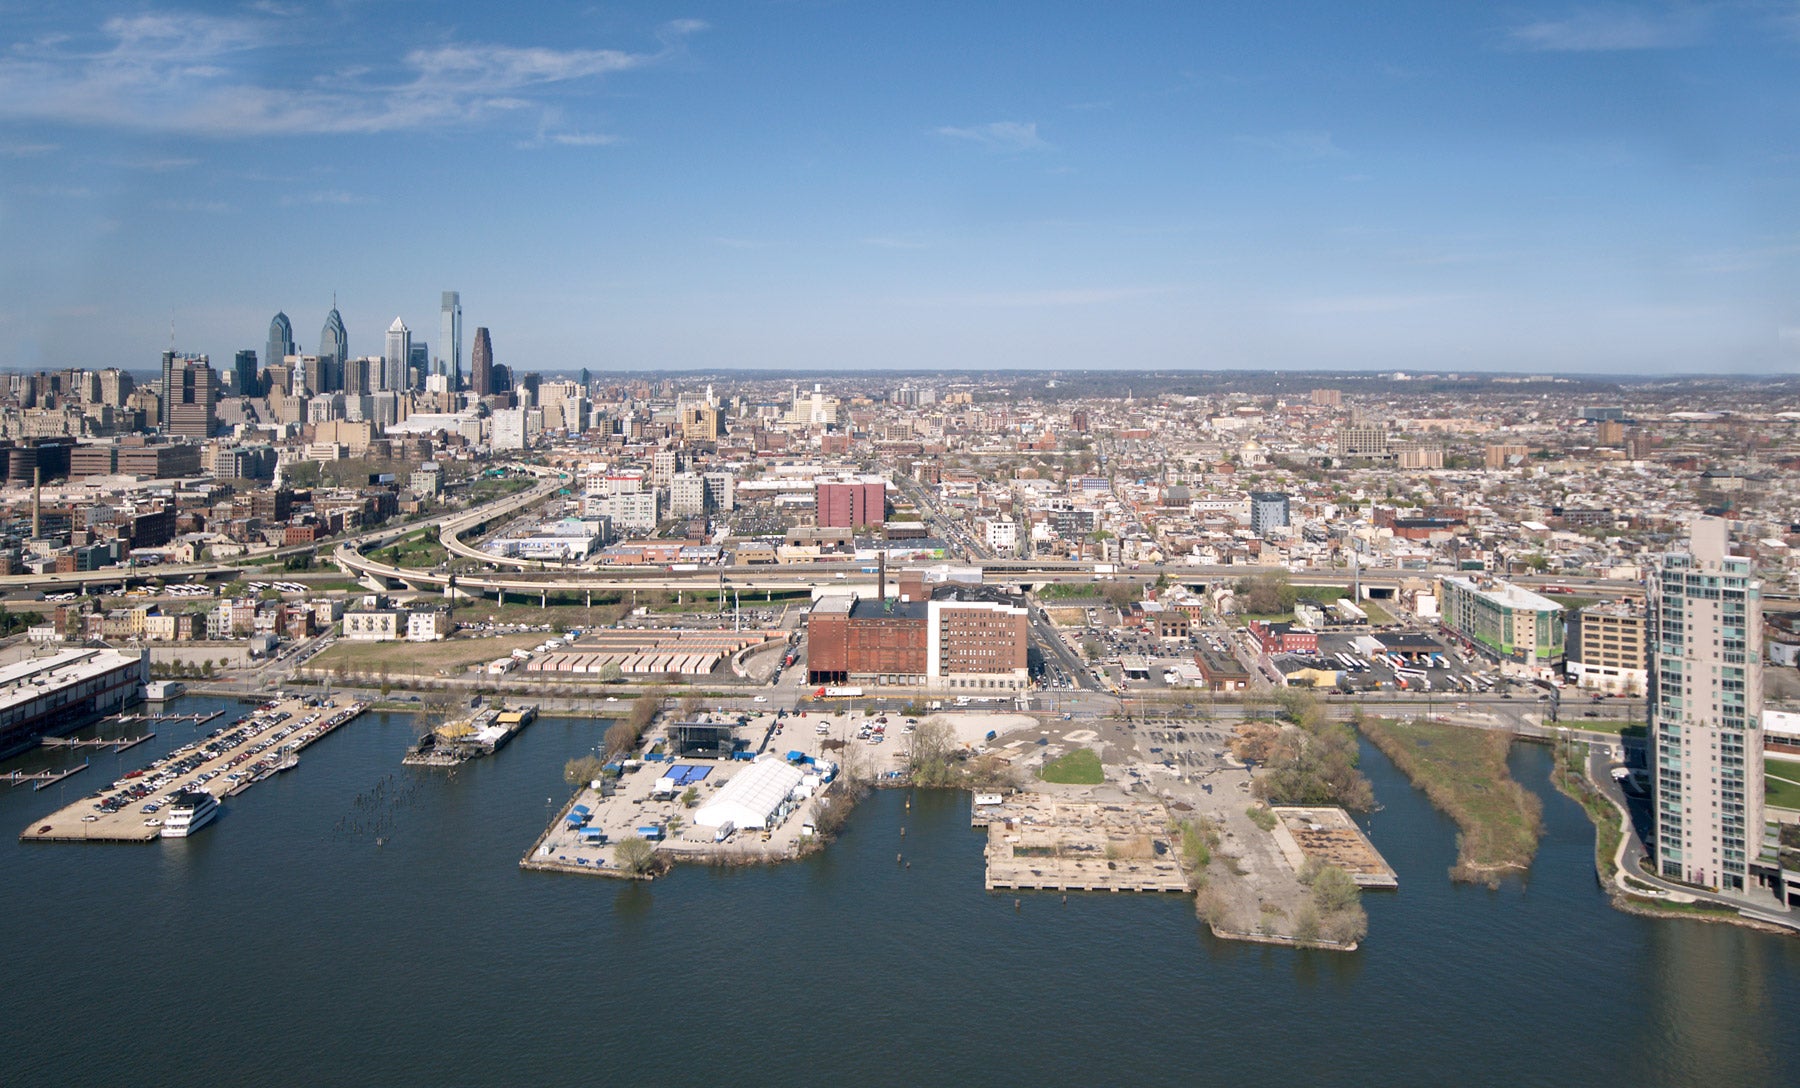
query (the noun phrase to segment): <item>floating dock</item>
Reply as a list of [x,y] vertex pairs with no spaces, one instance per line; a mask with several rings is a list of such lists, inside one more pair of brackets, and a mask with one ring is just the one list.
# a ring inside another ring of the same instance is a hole
[[[149,842],[160,838],[161,814],[170,798],[183,790],[208,792],[222,799],[298,763],[298,751],[362,714],[367,706],[356,702],[315,704],[309,700],[290,699],[261,706],[248,716],[182,747],[27,827],[19,837],[24,841]],[[210,721],[224,712],[209,715],[181,715],[174,718]],[[61,773],[63,778],[84,768],[85,764]]]

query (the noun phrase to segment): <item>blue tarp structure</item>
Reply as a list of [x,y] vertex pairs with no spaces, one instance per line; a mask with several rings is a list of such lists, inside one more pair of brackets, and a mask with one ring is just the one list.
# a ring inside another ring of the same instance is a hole
[[712,768],[692,765],[675,765],[663,776],[671,779],[678,788],[697,783],[705,779]]
[[786,755],[787,762],[796,763],[800,762],[805,758],[805,754],[801,751],[797,750],[790,750]]

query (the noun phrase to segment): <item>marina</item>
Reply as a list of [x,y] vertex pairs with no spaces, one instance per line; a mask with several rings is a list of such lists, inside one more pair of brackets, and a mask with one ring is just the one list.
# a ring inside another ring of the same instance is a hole
[[[289,698],[261,705],[255,711],[201,739],[189,743],[27,827],[20,835],[22,841],[150,842],[164,836],[170,820],[187,813],[175,826],[195,831],[217,815],[216,801],[240,793],[255,783],[298,764],[298,751],[363,713],[365,704]],[[219,711],[206,716],[188,715],[179,717],[207,723],[225,712]],[[60,774],[63,778],[87,766],[83,765]],[[40,790],[60,777],[37,783]],[[200,800],[201,794],[213,800],[210,807]]]
[[115,752],[121,752],[153,738],[156,734],[152,732],[134,737],[118,738],[96,738],[78,739],[48,736],[41,738],[40,743],[42,747],[82,748],[110,748]]
[[88,768],[89,762],[85,759],[81,764],[58,771],[48,771],[32,773],[12,772],[0,777],[0,781],[15,785],[32,782],[35,790],[41,790],[64,780]]

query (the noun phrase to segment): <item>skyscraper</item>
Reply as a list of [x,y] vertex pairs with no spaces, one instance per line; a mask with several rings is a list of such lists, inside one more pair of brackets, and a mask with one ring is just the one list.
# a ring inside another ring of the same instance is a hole
[[1761,584],[1753,579],[1750,561],[1730,556],[1726,522],[1705,516],[1693,524],[1688,552],[1662,555],[1648,584],[1651,768],[1655,814],[1655,859],[1662,876],[1714,889],[1747,892],[1750,864],[1761,852],[1763,835],[1762,646]]
[[258,361],[256,351],[249,349],[237,351],[234,361],[234,391],[238,396],[251,397],[259,395],[258,382]]
[[[323,328],[317,354],[321,360],[321,371],[332,388],[323,391],[334,391],[342,387],[342,375],[345,361],[349,358],[347,332],[334,298],[334,303]],[[280,360],[270,359],[268,365],[276,365]]]
[[282,364],[286,356],[298,353],[293,339],[291,323],[285,312],[278,312],[271,321],[263,361],[265,365],[278,366]]
[[218,395],[218,374],[210,367],[207,355],[176,356],[174,352],[165,352],[163,358],[165,386],[170,393],[163,406],[166,433],[201,441],[209,437],[216,421],[215,411]]
[[407,388],[416,388],[422,386],[426,377],[430,374],[432,363],[428,344],[422,341],[411,343],[409,372]]
[[381,389],[385,391],[404,391],[408,386],[407,374],[411,358],[411,341],[410,332],[398,315],[387,330],[383,358],[383,373]]
[[432,372],[446,376],[448,390],[453,392],[460,388],[462,375],[461,368],[462,318],[459,292],[446,290],[441,296],[440,329],[438,347],[439,356]]
[[487,327],[478,327],[475,332],[471,354],[471,364],[469,385],[471,393],[477,397],[485,396],[493,392],[492,368],[493,362],[491,340]]

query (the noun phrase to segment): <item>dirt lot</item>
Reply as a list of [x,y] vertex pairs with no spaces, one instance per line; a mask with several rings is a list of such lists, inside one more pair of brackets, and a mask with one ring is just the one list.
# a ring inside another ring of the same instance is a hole
[[460,675],[470,665],[482,664],[507,655],[515,648],[533,648],[552,636],[540,632],[503,635],[489,638],[454,638],[435,643],[338,641],[307,664],[310,668],[334,673],[341,666],[351,674],[378,675],[385,674],[397,677],[435,677],[446,671],[452,675]]

